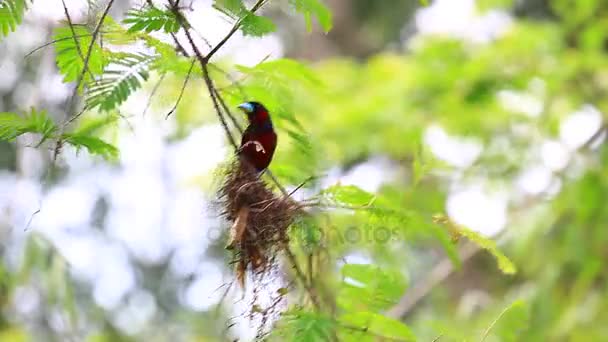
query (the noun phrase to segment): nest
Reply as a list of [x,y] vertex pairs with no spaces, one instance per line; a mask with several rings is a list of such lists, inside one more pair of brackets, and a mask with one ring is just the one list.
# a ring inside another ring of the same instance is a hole
[[226,248],[235,251],[235,270],[237,279],[243,288],[244,287],[246,271],[250,268],[253,274],[261,274],[272,265],[278,252],[282,250],[289,241],[287,232],[289,227],[302,212],[301,206],[288,196],[276,195],[271,191],[255,169],[246,162],[237,159],[227,168],[223,183],[219,190],[219,204],[222,209],[222,215],[232,224],[229,241]]

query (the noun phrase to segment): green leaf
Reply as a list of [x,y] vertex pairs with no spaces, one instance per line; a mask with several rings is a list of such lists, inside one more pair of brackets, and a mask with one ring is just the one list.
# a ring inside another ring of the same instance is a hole
[[486,238],[482,236],[478,233],[467,228],[460,227],[460,234],[466,237],[475,243],[482,248],[486,250],[495,257],[497,261],[499,269],[506,274],[512,274],[516,273],[516,268],[514,264],[501,252],[498,249],[495,241]]
[[244,16],[241,22],[241,30],[245,36],[249,36],[260,37],[273,32],[276,31],[276,25],[268,18],[261,16],[256,15],[252,13],[248,13],[248,14]]
[[517,300],[502,311],[486,329],[482,337],[481,342],[485,341],[488,336],[495,335],[500,338],[500,341],[520,341],[524,330],[528,328],[530,318],[528,305],[523,300]]
[[180,28],[179,22],[173,12],[169,10],[162,10],[155,7],[147,7],[143,9],[133,9],[127,12],[127,16],[122,22],[130,26],[128,30],[129,33],[144,31],[148,33],[162,30],[166,33],[177,33]]
[[407,325],[399,321],[382,315],[377,313],[362,311],[364,312],[349,313],[342,315],[339,320],[343,327],[342,332],[351,334],[364,333],[371,334],[389,339],[396,339],[408,341],[415,341],[416,337]]
[[[64,82],[72,82],[77,81],[81,74],[84,67],[84,62],[88,53],[88,49],[91,42],[91,33],[85,26],[79,25],[73,25],[74,36],[72,30],[69,26],[63,26],[55,29],[53,39],[55,42],[56,60],[60,73],[64,75]],[[93,81],[93,77],[101,74],[105,65],[101,46],[96,42],[92,45],[92,50],[88,61],[87,70],[84,74],[83,83],[87,83]]]
[[234,20],[238,20],[242,17],[248,12],[242,1],[243,0],[213,0],[213,7],[219,11],[223,13]]
[[71,133],[76,133],[80,135],[93,135],[98,134],[110,125],[114,124],[118,121],[119,117],[116,113],[111,112],[109,113],[105,113],[100,116],[94,117],[91,115],[82,116],[78,121],[78,127]]
[[334,323],[331,318],[326,316],[321,313],[305,311],[298,309],[292,309],[283,314],[284,320],[278,326],[275,333],[281,336],[283,340],[295,340],[305,342],[327,341],[331,340],[331,336],[334,325]]
[[57,127],[51,118],[47,114],[45,111],[37,111],[33,108],[30,113],[25,115],[20,115],[13,113],[0,113],[0,139],[10,141],[23,134],[28,133],[37,133],[42,135],[42,139],[39,144],[40,144],[50,137],[57,129]]
[[137,39],[139,34],[130,33],[119,23],[110,16],[109,15],[104,18],[102,38],[106,41],[113,45],[127,45],[135,43]]
[[457,226],[457,233],[467,238],[476,244],[490,253],[496,259],[499,268],[503,273],[508,274],[512,274],[516,273],[516,267],[503,253],[499,251],[496,245],[496,242],[490,239],[484,237],[480,234],[474,231],[462,226]]
[[63,135],[63,139],[68,143],[78,149],[85,147],[89,153],[95,155],[99,155],[106,159],[111,160],[115,160],[118,156],[118,149],[114,146],[98,138],[93,136],[75,133],[68,133]]
[[289,0],[289,3],[294,7],[296,11],[303,14],[305,18],[307,30],[310,32],[312,29],[312,16],[316,17],[319,23],[323,29],[326,33],[330,31],[333,25],[331,11],[319,0]]
[[366,264],[347,264],[343,266],[341,271],[344,281],[341,285],[337,300],[338,305],[347,310],[357,310],[378,311],[386,309],[395,304],[405,291],[406,286],[406,282],[402,274],[396,271],[382,269],[378,266]]
[[341,205],[354,206],[366,206],[370,205],[374,201],[375,197],[374,195],[363,190],[356,186],[352,185],[344,185],[336,184],[322,191],[321,194],[325,196],[329,200],[336,203]]
[[[149,35],[144,35],[143,38],[147,46],[155,50],[157,54],[156,59],[151,63],[150,68],[151,70],[155,70],[162,74],[168,72],[170,72],[180,76],[186,77],[190,68],[192,61],[192,59],[183,56],[176,53],[175,47],[172,45],[161,41]],[[200,64],[196,63],[194,68],[192,71],[192,75],[201,74]]]
[[14,32],[21,23],[22,23],[25,12],[28,8],[28,4],[33,1],[27,0],[4,0],[0,5],[0,38],[6,37],[9,33]]
[[276,31],[276,25],[268,18],[256,15],[247,9],[241,0],[214,0],[213,7],[235,21],[240,20],[240,29],[245,36],[249,36],[260,37],[272,32]]
[[103,77],[90,87],[85,95],[86,99],[86,109],[98,108],[102,111],[109,111],[115,109],[127,99],[133,92],[141,87],[141,83],[149,78],[148,68],[150,63],[154,61],[155,57],[143,54],[123,53],[116,53],[112,56],[110,65],[105,71]]

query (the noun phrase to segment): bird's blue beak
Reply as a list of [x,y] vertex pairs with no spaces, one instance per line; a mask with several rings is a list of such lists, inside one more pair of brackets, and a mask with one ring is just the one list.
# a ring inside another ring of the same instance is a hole
[[254,110],[254,106],[250,102],[246,102],[239,105],[238,108],[242,109],[245,113],[249,114],[253,112]]

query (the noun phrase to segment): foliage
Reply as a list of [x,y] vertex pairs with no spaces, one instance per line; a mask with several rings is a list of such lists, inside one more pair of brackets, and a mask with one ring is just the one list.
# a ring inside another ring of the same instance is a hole
[[109,111],[115,109],[126,100],[135,91],[141,87],[142,83],[146,81],[149,77],[148,66],[155,60],[154,56],[142,54],[124,53],[114,53],[110,60],[110,64],[104,71],[104,76],[88,88],[86,94],[87,109],[93,109],[98,107],[100,111]]
[[233,20],[239,22],[241,30],[245,36],[249,36],[260,37],[276,31],[276,26],[270,19],[253,13],[245,7],[241,0],[215,0],[213,4],[215,8],[223,13]]
[[33,0],[4,0],[0,5],[0,39],[7,36],[11,32],[15,31],[18,26],[22,23],[24,16],[29,4]]
[[41,142],[42,142],[49,138],[57,129],[57,128],[52,119],[48,117],[47,113],[43,111],[37,111],[32,109],[30,113],[25,115],[19,115],[15,113],[0,113],[0,139],[5,140],[13,140],[17,137],[26,133],[37,133],[43,136]]
[[133,9],[128,12],[126,17],[122,22],[130,26],[127,32],[132,33],[142,31],[149,33],[155,31],[162,30],[167,33],[175,33],[179,31],[180,25],[174,14],[168,10],[161,10],[155,7],[146,7],[142,9]]
[[[55,40],[56,60],[59,70],[64,76],[64,82],[72,82],[77,81],[83,72],[87,55],[89,56],[87,67],[84,71],[83,80],[88,83],[94,81],[94,77],[102,74],[105,63],[104,56],[100,45],[96,41],[91,45],[92,34],[87,27],[79,25],[70,26],[66,24],[55,29],[53,39]],[[92,50],[89,54],[89,47],[92,46]]]
[[332,27],[332,15],[329,9],[319,0],[289,0],[289,2],[295,9],[297,11],[303,14],[306,22],[306,27],[309,32],[312,28],[312,16],[316,17],[324,32],[329,32]]
[[[281,141],[271,168],[278,181],[292,189],[306,179],[312,179],[300,190],[309,214],[292,226],[291,243],[305,279],[285,268],[291,284],[280,292],[289,300],[269,335],[270,340],[318,341],[323,340],[432,340],[444,335],[446,340],[599,340],[604,337],[608,307],[605,297],[605,248],[608,237],[603,223],[608,219],[602,204],[608,201],[608,155],[603,147],[587,152],[568,147],[566,165],[549,173],[562,189],[537,195],[517,190],[521,175],[532,165],[541,163],[539,153],[548,141],[560,141],[563,119],[589,102],[606,113],[608,84],[606,5],[599,0],[549,2],[553,21],[515,20],[508,31],[483,44],[441,36],[418,36],[409,42],[407,52],[380,52],[363,61],[338,57],[311,64],[287,58],[265,60],[253,66],[235,65],[218,54],[208,65],[211,79],[229,109],[249,98],[265,103],[272,114]],[[150,102],[157,108],[176,107],[170,138],[177,143],[202,123],[217,122],[212,101],[207,97],[200,61],[177,50],[170,35],[188,27],[171,9],[146,6],[129,9],[123,22],[106,17],[94,42],[92,26],[62,23],[53,33],[56,63],[65,83],[79,82],[85,110],[61,122],[43,110],[0,113],[0,139],[11,143],[24,134],[33,135],[39,145],[53,149],[66,144],[111,161],[119,160],[119,149],[105,140],[107,133],[116,133],[122,107],[138,90],[156,91]],[[66,312],[75,327],[96,330],[89,339],[123,340],[117,321],[108,318],[113,311],[93,306],[89,289],[68,277],[68,267],[52,245],[32,237],[27,244],[18,273],[0,264],[0,308],[6,313],[20,283],[41,287],[48,310]],[[228,339],[217,314],[229,316],[224,307],[196,313],[183,306],[180,290],[192,284],[191,277],[164,282],[168,260],[149,266],[132,257],[145,291],[153,293],[155,310],[161,311],[134,338],[169,337],[167,326],[178,326],[180,338]],[[456,189],[472,184],[509,189],[511,194],[505,206],[517,212],[507,224],[504,244],[499,251],[496,242],[437,213],[446,211],[446,201]],[[216,0],[212,4],[249,38],[262,37],[278,30],[273,12],[262,15],[240,0]],[[287,4],[303,17],[309,32],[314,18],[325,33],[332,29],[332,12],[319,0],[287,0]],[[480,146],[480,153],[467,164],[447,158],[427,138],[439,126],[448,149],[458,142]],[[388,314],[402,298],[417,295],[429,275],[448,278],[407,313],[405,322]],[[5,37],[23,21],[27,1],[5,0],[0,6],[0,36]],[[335,181],[334,174],[349,174],[370,173],[370,189]],[[497,260],[488,262],[483,254],[463,258],[458,241],[466,238]],[[26,339],[13,325],[19,321],[0,319],[0,339]],[[518,2],[505,0],[480,0],[480,9],[511,8]],[[534,111],[507,101],[514,98],[539,104]],[[315,293],[322,299],[318,308],[311,299]],[[96,207],[107,208],[106,198],[100,198]]]

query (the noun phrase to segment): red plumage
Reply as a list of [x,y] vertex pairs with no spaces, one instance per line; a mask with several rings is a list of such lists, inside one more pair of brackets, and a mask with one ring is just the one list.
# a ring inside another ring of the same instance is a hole
[[241,144],[239,152],[242,157],[259,171],[266,169],[272,160],[277,143],[277,136],[274,130],[270,116],[267,109],[261,104],[256,102],[248,102],[238,106],[247,113],[249,124],[242,136]]

